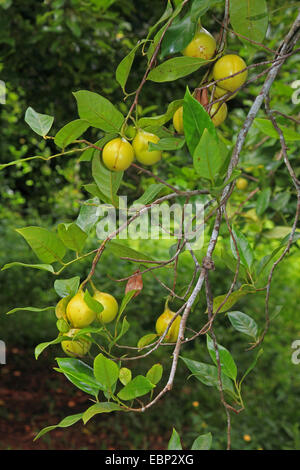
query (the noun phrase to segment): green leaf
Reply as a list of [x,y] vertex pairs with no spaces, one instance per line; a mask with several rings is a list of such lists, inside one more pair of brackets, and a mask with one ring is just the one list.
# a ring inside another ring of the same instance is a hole
[[[266,0],[253,0],[249,1],[231,0],[230,3],[230,22],[235,32],[255,41],[262,43],[266,33],[268,25],[268,14]],[[241,38],[240,39],[244,42],[249,43]]]
[[119,367],[113,360],[106,358],[102,353],[98,354],[94,360],[94,374],[97,381],[102,384],[102,388],[106,391],[111,392],[113,385],[117,382],[119,375]]
[[[274,138],[278,140],[279,140],[279,135],[275,129],[274,128],[272,123],[269,119],[257,118],[254,121],[254,125],[264,133],[270,137]],[[291,128],[288,128],[279,124],[278,125],[278,126],[281,130],[286,141],[299,141],[300,139],[300,133],[296,131]]]
[[91,310],[93,310],[96,314],[100,314],[103,310],[104,308],[102,304],[91,296],[88,290],[86,288],[84,295],[84,300],[85,302]]
[[204,434],[197,437],[193,443],[191,450],[210,450],[212,442],[212,437],[211,433],[206,433],[208,434]]
[[110,198],[106,196],[101,192],[96,184],[97,183],[88,183],[90,184],[83,185],[83,188],[93,196],[99,200],[99,201],[103,201],[105,203],[110,204],[111,202]]
[[58,371],[63,373],[74,385],[86,393],[90,394],[96,397],[100,390],[104,390],[103,385],[97,381],[94,375],[92,368],[79,359],[73,358],[67,357],[69,358],[57,358],[56,360],[59,366]]
[[24,237],[27,242],[40,260],[44,263],[51,263],[55,261],[61,262],[66,252],[66,249],[64,245],[57,235],[57,234],[48,230],[44,228],[32,226],[30,227],[25,227],[20,229],[16,229],[17,232]]
[[133,62],[135,57],[135,54],[139,47],[146,42],[146,40],[142,40],[125,56],[119,64],[116,70],[116,79],[117,81],[120,85],[125,95],[125,92],[126,94],[125,87]]
[[176,100],[170,103],[165,114],[151,117],[143,117],[138,120],[138,126],[146,130],[149,126],[153,128],[158,128],[162,126],[170,120],[173,116],[176,110],[181,107],[183,103],[182,99],[178,100]]
[[30,307],[18,307],[11,310],[6,313],[7,315],[12,314],[18,311],[26,311],[37,312],[46,311],[54,309],[55,311],[55,307],[51,306],[49,307],[42,308]]
[[150,71],[147,79],[159,83],[164,82],[173,81],[191,74],[203,66],[211,61],[193,57],[181,56],[183,57],[176,57],[168,60],[162,63]]
[[124,121],[124,117],[109,100],[96,93],[84,90],[83,90],[73,93],[77,102],[78,112],[81,119],[88,121],[91,126],[101,129],[106,132],[113,133],[118,133]]
[[165,185],[161,183],[157,183],[159,184],[151,184],[145,191],[143,195],[132,203],[132,206],[139,205],[145,205],[149,203],[153,202],[160,192],[165,189]]
[[202,135],[193,155],[193,159],[194,167],[197,173],[202,177],[210,180],[214,185],[214,178],[218,173],[223,163],[223,158],[220,151],[218,139],[216,134],[214,135],[210,133],[207,129],[204,129]]
[[35,353],[35,359],[38,359],[39,356],[48,346],[60,343],[67,338],[63,336],[60,336],[51,341],[45,342],[38,344],[35,348],[34,355]]
[[[224,304],[218,312],[219,313],[225,312],[231,308],[236,302],[246,295],[256,291],[243,290],[239,290],[231,293]],[[224,301],[227,296],[227,294],[223,294],[219,296],[218,296],[213,299],[213,312],[215,312]]]
[[253,338],[256,339],[257,337],[258,328],[256,322],[250,316],[243,313],[243,312],[238,311],[235,311],[227,313],[229,319],[232,325],[236,330]]
[[112,241],[110,241],[106,248],[108,250],[113,252],[116,256],[121,257],[126,257],[136,259],[146,260],[150,261],[154,261],[153,258],[152,258],[144,253],[138,251],[133,249],[126,245],[118,242]]
[[[254,259],[254,256],[253,251],[247,239],[241,232],[236,229],[232,229],[233,235],[236,242],[236,243],[241,264],[246,268],[250,270]],[[234,242],[233,241],[231,237],[230,239],[231,249],[233,254],[236,259],[238,259]]]
[[57,146],[64,149],[66,147],[75,140],[83,134],[90,126],[89,122],[85,120],[81,119],[77,119],[66,124],[63,128],[59,130],[55,137],[54,141]]
[[147,371],[146,377],[152,384],[156,385],[161,380],[163,372],[163,367],[161,364],[157,363],[152,366],[148,372]]
[[161,138],[157,144],[153,143],[149,143],[149,150],[160,150],[165,151],[176,150],[180,149],[184,146],[185,142],[185,139],[181,137],[170,137],[166,138]]
[[257,200],[256,207],[256,212],[258,216],[262,216],[264,212],[265,212],[269,205],[271,194],[271,188],[267,188],[260,192],[260,193]]
[[77,253],[81,252],[84,246],[85,242],[87,238],[87,234],[75,223],[65,224],[67,223],[60,223],[57,228],[59,237],[67,248],[71,249]]
[[104,413],[109,413],[114,411],[118,411],[122,410],[121,406],[116,403],[110,402],[103,402],[101,403],[97,403],[89,407],[83,414],[82,419],[84,424],[85,424],[93,417],[97,414]]
[[117,193],[123,177],[123,172],[113,172],[107,169],[103,164],[100,159],[98,150],[94,155],[92,162],[92,172],[93,178],[99,189],[108,199],[114,206],[118,207],[119,202],[118,200]]
[[173,428],[172,435],[169,441],[168,446],[168,450],[182,450],[182,446],[180,441],[180,437],[175,428]]
[[[222,370],[229,378],[235,380],[237,376],[237,367],[233,358],[230,352],[226,348],[219,344],[217,344],[218,348],[219,357]],[[207,348],[211,358],[216,365],[218,365],[216,354],[213,341],[207,333]]]
[[132,380],[132,374],[131,370],[125,367],[121,367],[119,373],[119,379],[121,383],[125,386]]
[[145,346],[149,344],[152,344],[158,337],[158,335],[156,334],[151,333],[146,335],[145,335],[138,341],[137,346],[138,348],[142,348]]
[[83,417],[83,413],[78,413],[80,414],[71,415],[65,418],[58,423],[60,424],[49,426],[43,429],[35,436],[34,441],[41,437],[41,436],[54,429],[58,427],[63,428],[69,427],[79,421]]
[[93,227],[94,227],[97,222],[99,218],[98,211],[98,207],[100,203],[98,198],[94,198],[85,201],[83,205],[81,206],[79,214],[76,220],[76,225],[80,227],[84,232],[88,234]]
[[[283,226],[277,226],[272,229],[268,231],[264,232],[263,231],[263,236],[267,238],[268,239],[280,239],[285,237],[289,237],[290,234],[292,230],[291,227]],[[300,233],[300,231],[298,228],[296,232]]]
[[185,137],[187,145],[192,156],[193,155],[197,147],[205,128],[214,137],[216,133],[215,127],[210,118],[208,114],[204,108],[196,99],[192,97],[188,88],[187,88],[184,99],[183,108],[183,118]]
[[248,367],[241,380],[240,379],[240,384],[241,384],[247,375],[253,370],[256,365],[258,360],[261,356],[263,354],[263,350],[264,349],[260,348],[257,353],[253,361],[249,367]]
[[54,121],[54,117],[48,115],[37,113],[33,108],[29,107],[28,107],[25,114],[25,121],[31,128],[34,132],[41,136],[45,137],[48,133]]
[[64,297],[71,296],[73,297],[77,292],[79,287],[80,281],[80,276],[76,276],[68,279],[60,279],[55,281],[54,284],[54,288],[59,297]]
[[27,264],[19,262],[14,262],[6,264],[0,269],[3,270],[8,269],[15,266],[20,266],[37,269],[44,270],[49,272],[54,273],[54,269],[52,265],[48,264]]
[[141,375],[138,375],[133,379],[124,387],[122,388],[118,394],[118,397],[122,400],[131,400],[144,395],[150,392],[154,387],[154,385],[145,377]]
[[[208,386],[213,386],[219,388],[219,384],[218,371],[217,367],[212,365],[192,360],[187,358],[182,357],[180,358],[184,361],[188,368],[197,379],[204,384]],[[223,372],[221,372],[222,388],[229,392],[234,393],[233,384],[230,378],[226,376]]]

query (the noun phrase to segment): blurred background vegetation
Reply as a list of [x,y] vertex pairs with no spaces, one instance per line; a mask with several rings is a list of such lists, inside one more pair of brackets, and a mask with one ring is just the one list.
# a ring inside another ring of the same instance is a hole
[[[59,346],[48,349],[37,362],[33,355],[34,347],[40,342],[51,340],[56,336],[56,320],[53,313],[20,312],[8,317],[3,314],[16,306],[48,306],[58,302],[51,275],[42,271],[14,268],[0,272],[0,338],[7,344],[7,365],[1,365],[0,428],[3,438],[0,448],[88,448],[143,449],[166,448],[173,425],[182,437],[184,447],[188,448],[199,433],[213,432],[213,449],[222,449],[226,444],[226,418],[217,393],[191,377],[184,364],[180,364],[173,392],[143,415],[110,415],[97,417],[84,428],[78,423],[71,430],[53,432],[32,443],[33,435],[44,426],[56,423],[65,416],[87,408],[81,396],[53,370]],[[33,155],[49,155],[56,151],[50,142],[37,138],[23,120],[28,105],[38,112],[55,116],[53,135],[66,123],[76,118],[76,107],[72,92],[82,89],[95,91],[105,96],[124,112],[128,106],[114,77],[116,66],[161,15],[165,6],[163,1],[64,0],[42,1],[0,0],[0,79],[6,83],[6,104],[0,106],[0,163]],[[264,344],[264,352],[255,370],[245,381],[244,390],[245,411],[232,419],[232,443],[234,449],[300,449],[300,411],[299,380],[300,367],[291,363],[291,343],[300,337],[299,294],[299,243],[295,243],[289,256],[276,270],[271,291],[270,312],[275,314]],[[1,201],[0,212],[0,266],[12,261],[35,263],[37,259],[14,229],[35,224],[50,228],[59,223],[75,221],[82,201],[90,197],[81,186],[91,181],[90,165],[71,157],[44,162],[38,161],[10,167],[0,172]],[[291,227],[297,201],[282,162],[274,157],[279,150],[278,142],[270,137],[263,148],[258,144],[264,135],[252,128],[241,161],[242,169],[251,165],[249,192],[259,186],[272,188],[272,202],[265,215],[257,219],[254,200],[242,207],[243,228],[260,257],[271,252],[278,244],[278,239],[265,237],[260,233],[277,225]],[[150,273],[144,276],[144,290],[128,308],[127,318],[131,325],[125,344],[135,344],[142,335],[153,331],[156,317],[162,312],[166,293]],[[199,71],[186,78],[165,84],[146,83],[140,100],[141,112],[148,115],[163,113],[170,101],[181,98],[187,85],[192,89],[199,83]],[[291,82],[300,76],[299,54],[295,54],[284,66],[271,94],[272,106],[282,112],[299,116],[300,106],[293,104]],[[218,341],[232,352],[241,375],[250,364],[256,352],[247,351],[248,339],[235,332],[224,314],[220,314],[215,327]],[[122,299],[125,285],[111,280],[127,277],[134,267],[106,252],[96,272],[96,285]],[[267,37],[268,47],[277,48],[296,12],[295,4],[286,4],[273,0],[268,2],[270,21]],[[225,139],[234,139],[262,82],[246,87],[230,105],[229,118],[221,128]],[[197,183],[190,178],[188,166],[182,165],[182,160],[189,158],[182,150],[165,158],[154,171],[166,180],[183,188],[194,188]],[[242,298],[235,308],[252,316],[262,327],[264,319],[264,294]],[[250,47],[230,34],[228,48],[246,58],[248,63],[267,57],[262,49]],[[230,272],[216,254],[217,269],[213,275],[214,295],[224,294],[230,283]],[[150,182],[130,169],[122,190],[131,197],[142,192]],[[161,362],[167,371],[171,348],[163,347],[147,360],[133,364],[134,370],[144,372],[156,362]],[[185,356],[210,363],[203,337],[185,347]],[[162,259],[168,256],[170,245],[168,241],[147,243],[139,241],[141,250]],[[143,74],[146,60],[140,55],[135,61],[126,89],[133,92]],[[202,19],[202,25],[217,36],[223,9],[221,5]],[[182,285],[188,283],[192,261],[186,253],[180,258],[179,277]],[[90,260],[84,260],[68,269],[65,278],[89,272]],[[196,312],[203,316],[205,298],[200,298],[191,320],[191,328],[199,326]],[[245,198],[245,194],[237,192],[231,204],[234,211]],[[169,270],[161,270],[160,278],[167,283],[170,277]],[[291,159],[298,160],[296,144],[291,143]],[[97,246],[97,239],[90,239],[91,248]],[[59,399],[62,389],[67,396],[65,401]],[[14,392],[11,403],[8,389]],[[172,179],[169,170],[176,171]]]

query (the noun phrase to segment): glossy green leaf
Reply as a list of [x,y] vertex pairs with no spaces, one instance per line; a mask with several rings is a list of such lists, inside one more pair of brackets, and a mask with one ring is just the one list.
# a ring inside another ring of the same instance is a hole
[[256,322],[250,316],[239,311],[228,312],[227,314],[231,324],[236,330],[253,338],[256,339],[257,337],[258,328]]
[[[254,0],[248,1],[230,0],[230,20],[232,27],[236,33],[240,34],[251,40],[259,42],[263,42],[268,26],[268,13],[266,0]],[[250,42],[244,41],[248,44]]]
[[259,194],[256,204],[256,212],[258,216],[262,216],[264,212],[265,212],[269,205],[271,194],[271,188],[267,188],[262,191]]
[[79,214],[76,220],[76,225],[80,227],[84,232],[88,234],[93,227],[94,227],[97,222],[99,218],[98,211],[98,207],[100,203],[98,198],[94,198],[92,199],[86,200],[83,204],[80,209]]
[[137,344],[138,348],[142,348],[147,345],[152,344],[158,337],[158,335],[154,333],[155,334],[152,333],[145,335],[141,338],[140,339]]
[[118,190],[120,186],[123,176],[123,172],[113,172],[107,169],[103,164],[100,159],[98,150],[94,155],[92,162],[92,175],[95,182],[99,189],[110,201],[113,205],[117,207],[119,203],[117,195]]
[[[278,132],[274,129],[272,122],[269,119],[257,118],[254,121],[254,125],[264,133],[270,137],[275,138],[279,141],[279,136]],[[300,133],[296,131],[291,128],[288,128],[279,124],[278,125],[278,126],[281,130],[286,141],[299,141],[300,139]]]
[[66,249],[64,245],[56,233],[50,231],[44,228],[40,227],[31,226],[29,227],[25,227],[20,229],[16,229],[17,232],[24,237],[27,242],[40,260],[44,263],[51,263],[55,261],[61,261],[66,253]]
[[104,402],[100,403],[97,403],[89,407],[83,414],[82,419],[85,425],[91,418],[98,414],[107,413],[109,413],[114,411],[118,411],[122,410],[121,406],[116,403],[110,402]]
[[[254,260],[254,254],[249,242],[248,241],[244,234],[236,229],[232,229],[233,235],[236,242],[237,247],[240,260],[240,262],[243,266],[249,270],[251,270],[252,264]],[[236,258],[237,259],[238,258],[235,245],[231,237],[230,239],[231,249],[233,254]]]
[[65,224],[67,223],[60,223],[57,228],[58,234],[60,238],[66,247],[76,252],[77,253],[81,253],[88,235],[75,223]]
[[74,276],[74,277],[67,279],[59,279],[54,282],[54,288],[57,294],[61,297],[74,296],[77,292],[79,287],[80,281],[80,277],[78,276]]
[[19,266],[36,269],[43,270],[53,273],[54,273],[54,269],[52,265],[48,264],[27,264],[20,262],[13,262],[4,265],[1,270],[5,270],[10,268],[12,267]]
[[202,450],[210,450],[212,443],[212,437],[211,433],[206,433],[208,434],[204,434],[197,437],[193,443],[191,450],[197,450],[195,451]]
[[125,386],[122,388],[118,394],[118,397],[122,400],[131,400],[144,395],[150,392],[154,387],[154,385],[145,377],[141,375],[138,375],[133,379]]
[[163,115],[161,115],[150,117],[141,117],[138,122],[138,126],[146,130],[149,130],[149,127],[154,128],[158,128],[162,126],[168,122],[173,116],[176,110],[181,107],[183,103],[182,99],[178,100],[176,100],[172,102],[168,105],[167,110]]
[[[222,370],[229,378],[235,380],[237,376],[237,367],[233,358],[230,352],[226,348],[219,344],[217,344],[219,357]],[[210,355],[215,365],[218,365],[217,357],[213,341],[207,333],[207,348]]]
[[157,363],[158,364],[154,364],[148,372],[147,371],[146,377],[152,384],[156,385],[161,380],[163,372],[163,367],[161,364]]
[[145,205],[150,203],[154,201],[159,194],[160,193],[165,189],[165,185],[161,183],[157,183],[159,184],[151,184],[145,191],[143,195],[132,203],[132,206],[139,205]]
[[60,336],[51,341],[45,342],[38,344],[35,348],[34,355],[35,353],[35,359],[38,359],[39,355],[48,347],[55,344],[61,343],[65,338],[64,336]]
[[55,310],[55,308],[54,306],[51,306],[43,308],[31,307],[17,307],[13,309],[12,309],[5,314],[9,315],[12,314],[18,311],[25,311],[38,312],[51,310]]
[[95,377],[93,372],[93,368],[89,366],[79,359],[75,358],[68,357],[68,358],[56,358],[59,367],[58,371],[63,373],[74,385],[86,393],[97,396],[100,390],[104,390],[105,388],[102,384],[97,381]]
[[170,137],[166,138],[161,138],[157,144],[153,143],[149,143],[149,150],[160,150],[165,151],[176,150],[180,149],[184,146],[185,142],[185,139],[181,137]]
[[125,367],[121,367],[119,373],[119,379],[120,381],[124,386],[128,384],[132,379],[132,374],[131,370]]
[[173,428],[172,434],[168,444],[168,450],[182,450],[182,446],[181,444],[180,437],[175,428]]
[[111,102],[97,93],[83,90],[73,93],[77,102],[78,111],[80,118],[87,121],[92,126],[101,129],[106,132],[113,133],[118,133],[124,121],[124,116],[115,107]]
[[[185,363],[190,371],[192,372],[193,376],[197,378],[199,381],[208,386],[213,386],[219,389],[220,387],[217,367],[212,365],[192,360],[187,358],[181,357],[181,358]],[[229,392],[234,393],[233,384],[230,378],[226,376],[223,372],[221,372],[222,388]]]
[[215,127],[210,118],[208,114],[202,105],[194,98],[192,96],[189,90],[187,89],[185,94],[183,106],[183,118],[185,137],[187,145],[192,156],[193,155],[197,147],[205,128],[214,138],[216,135]]
[[43,429],[35,436],[34,441],[41,437],[43,435],[52,430],[57,428],[57,427],[61,428],[65,428],[71,426],[83,418],[83,413],[79,413],[77,414],[66,417],[62,420],[56,425],[49,426]]
[[97,381],[102,384],[103,389],[109,392],[112,390],[113,385],[117,382],[119,375],[119,367],[113,360],[106,358],[102,353],[98,354],[94,360],[94,374]]
[[90,125],[88,121],[81,119],[77,119],[66,124],[63,128],[59,130],[55,137],[54,141],[57,146],[63,149],[70,144],[84,133],[88,129]]
[[194,167],[197,173],[202,177],[210,180],[214,185],[214,180],[220,169],[223,163],[223,157],[220,151],[218,139],[216,134],[214,135],[207,130],[209,129],[204,129],[199,142],[193,154],[193,159]]
[[159,83],[164,82],[173,81],[191,74],[197,70],[202,66],[206,65],[210,61],[202,59],[193,57],[181,56],[183,57],[176,57],[168,60],[158,65],[158,66],[151,70],[148,76],[148,80],[153,81]]

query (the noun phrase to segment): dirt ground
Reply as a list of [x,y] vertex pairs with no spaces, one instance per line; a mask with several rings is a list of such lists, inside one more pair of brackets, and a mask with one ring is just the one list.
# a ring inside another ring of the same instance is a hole
[[[91,404],[87,395],[77,389],[61,374],[53,370],[55,361],[49,359],[46,353],[36,361],[33,355],[33,351],[14,348],[9,354],[6,365],[0,365],[0,450],[132,450],[136,449],[129,434],[128,424],[123,425],[121,419],[117,423],[112,415],[92,420],[84,426],[81,421],[68,428],[58,428],[46,434],[36,441],[32,441],[37,433],[46,426],[55,425],[66,416],[82,412]],[[152,442],[147,439],[147,448],[158,449],[165,449],[167,437],[155,436]],[[143,448],[143,443],[139,442],[139,448]]]

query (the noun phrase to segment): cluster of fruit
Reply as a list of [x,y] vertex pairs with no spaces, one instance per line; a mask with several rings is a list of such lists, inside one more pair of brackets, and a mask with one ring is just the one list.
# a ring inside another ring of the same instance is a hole
[[[103,306],[103,310],[98,314],[88,306],[84,299],[84,292],[81,288],[70,300],[69,297],[62,298],[58,303],[56,307],[56,315],[59,320],[63,320],[63,325],[61,333],[63,336],[67,336],[71,338],[70,340],[63,340],[61,344],[63,351],[68,355],[74,357],[80,357],[86,355],[92,344],[86,337],[89,336],[89,333],[84,334],[84,338],[78,335],[81,329],[88,327],[93,321],[97,320],[102,324],[107,324],[114,320],[118,312],[118,304],[115,298],[110,294],[95,289],[92,298],[97,301]],[[73,339],[76,334],[79,338]]]
[[[62,298],[57,304],[55,312],[57,317],[60,322],[60,335],[71,337],[69,341],[65,339],[60,343],[63,350],[68,356],[75,357],[82,357],[87,354],[91,347],[92,343],[87,337],[90,336],[90,332],[82,330],[96,320],[101,324],[107,324],[111,322],[116,318],[118,311],[118,303],[113,295],[95,289],[92,298],[102,304],[103,310],[97,314],[94,310],[89,307],[84,298],[85,294],[83,290],[80,289],[72,298],[66,297]],[[168,305],[166,304],[164,311],[157,319],[156,324],[156,332],[159,336],[163,335],[169,324],[173,319],[176,313],[169,309]],[[164,342],[173,343],[177,341],[179,330],[181,317],[179,314],[172,323],[164,339]],[[82,336],[79,332],[82,331]]]
[[[216,127],[223,123],[227,116],[228,112],[226,102],[236,96],[237,92],[236,90],[244,84],[247,78],[246,63],[241,57],[235,54],[227,54],[217,60],[214,65],[212,73],[209,78],[218,82],[208,88],[212,95],[212,101],[224,97],[224,100],[206,106],[213,123]],[[150,142],[156,144],[159,140],[159,136],[141,129],[137,129],[131,144],[125,137],[118,137],[105,144],[102,154],[103,161],[106,167],[112,171],[126,171],[135,159],[139,162],[145,165],[153,165],[162,159],[162,151],[156,150],[149,151],[148,146]],[[214,57],[216,50],[216,42],[214,37],[206,30],[202,27],[199,27],[193,39],[181,53],[186,56],[200,58],[206,60],[210,60]],[[184,132],[183,125],[183,107],[179,107],[173,115],[173,125],[177,133],[181,134]]]
[[[238,88],[244,84],[247,78],[246,62],[241,57],[235,54],[226,54],[216,61],[208,80],[218,82],[208,88],[212,95],[212,101],[219,99],[224,97],[224,101],[213,103],[209,110],[209,113],[213,122],[216,127],[223,123],[227,116],[228,111],[226,102],[235,97],[238,92]],[[184,56],[200,58],[206,60],[211,60],[215,54],[216,50],[216,42],[214,37],[206,30],[201,26],[196,33],[193,39],[183,51]],[[173,117],[173,124],[177,133],[183,134],[183,109],[181,106],[175,113]]]

